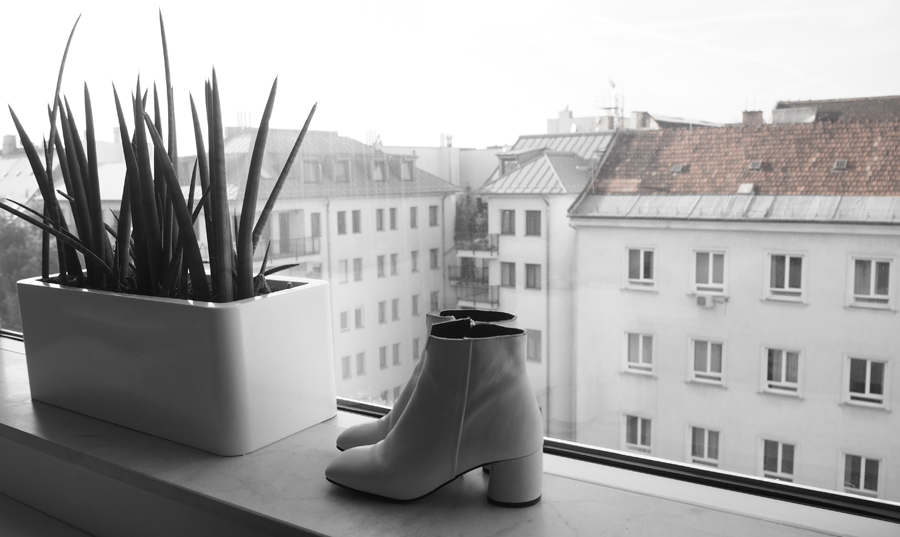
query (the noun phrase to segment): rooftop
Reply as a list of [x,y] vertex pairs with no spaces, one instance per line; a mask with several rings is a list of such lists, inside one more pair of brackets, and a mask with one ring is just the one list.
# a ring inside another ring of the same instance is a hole
[[779,101],[774,110],[779,110],[803,108],[815,108],[815,121],[891,121],[900,119],[900,96],[885,96],[879,97],[800,101]]

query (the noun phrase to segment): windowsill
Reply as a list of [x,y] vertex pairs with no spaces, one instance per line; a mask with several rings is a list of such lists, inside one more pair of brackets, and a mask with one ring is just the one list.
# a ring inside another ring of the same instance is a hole
[[635,286],[627,285],[620,288],[621,291],[633,291],[643,293],[647,293],[658,294],[659,290],[654,286]]
[[803,396],[798,392],[783,391],[768,389],[761,389],[758,393],[765,396],[770,395],[792,399],[799,400],[797,401],[803,400]]
[[701,379],[692,378],[685,381],[689,384],[705,386],[723,389],[727,389],[727,387],[723,381],[717,381]]
[[543,500],[532,508],[504,509],[486,503],[487,476],[477,469],[426,497],[412,502],[393,502],[335,487],[324,480],[324,467],[336,456],[335,438],[345,427],[372,419],[340,411],[336,417],[242,457],[220,457],[30,399],[22,342],[0,338],[0,453],[0,492],[92,534],[102,526],[107,533],[126,534],[138,527],[160,534],[191,531],[227,535],[370,535],[425,534],[483,535],[504,533],[522,535],[594,534],[598,528],[615,535],[656,533],[677,536],[697,535],[715,527],[716,533],[741,536],[878,535],[891,535],[897,527],[890,523],[777,500],[545,454]]
[[847,304],[844,308],[849,311],[864,311],[862,310],[871,311],[879,311],[889,313],[895,313],[898,311],[891,305],[862,304],[852,303],[851,304]]
[[781,304],[799,306],[808,306],[809,304],[802,298],[790,298],[770,296],[760,300],[764,303],[775,304]]
[[630,369],[626,368],[619,372],[622,374],[627,375],[634,375],[640,377],[655,378],[655,374],[652,370],[644,371],[646,370]]
[[878,411],[889,413],[892,411],[886,406],[884,405],[871,404],[862,402],[848,401],[845,400],[840,403],[839,402],[840,406],[850,408],[856,408],[864,410]]

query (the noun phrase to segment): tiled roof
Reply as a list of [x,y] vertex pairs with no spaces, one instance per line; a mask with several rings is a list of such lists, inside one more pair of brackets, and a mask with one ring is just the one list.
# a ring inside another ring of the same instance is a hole
[[[741,184],[752,184],[754,193],[761,195],[900,196],[900,121],[884,122],[847,122],[695,129],[689,130],[623,131],[593,183],[590,193],[681,194],[736,194]],[[845,171],[834,171],[838,159],[847,160]],[[683,165],[681,173],[673,173],[673,165]],[[759,170],[750,169],[752,161],[759,161]]]
[[[399,196],[442,195],[460,191],[457,187],[421,169],[416,169],[414,180],[401,180],[401,167],[410,157],[387,155],[376,151],[371,147],[350,138],[340,136],[333,132],[309,131],[292,166],[279,199],[338,197]],[[259,192],[259,199],[267,199],[300,132],[293,129],[271,129],[268,134]],[[227,138],[225,144],[228,182],[239,186],[238,198],[242,197],[256,133],[255,129],[246,129]],[[337,182],[334,178],[336,162],[350,161],[350,176],[346,182]],[[387,177],[384,181],[372,180],[373,161],[384,160]],[[304,159],[313,162],[319,169],[318,182],[304,178]],[[189,183],[193,156],[180,163],[182,183]]]
[[479,192],[486,194],[568,194],[581,192],[590,180],[591,172],[590,162],[583,159],[572,153],[544,152],[541,156],[530,161],[517,169],[486,184]]
[[782,101],[777,103],[775,110],[798,108],[816,108],[815,121],[887,121],[900,119],[900,96],[887,96],[864,98],[802,101]]

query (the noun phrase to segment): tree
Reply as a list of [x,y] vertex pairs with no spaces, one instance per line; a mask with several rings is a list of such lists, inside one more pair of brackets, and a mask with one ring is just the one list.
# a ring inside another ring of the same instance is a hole
[[10,330],[22,331],[22,326],[18,303],[16,284],[18,280],[28,277],[39,276],[41,269],[41,232],[28,225],[0,214],[0,327]]

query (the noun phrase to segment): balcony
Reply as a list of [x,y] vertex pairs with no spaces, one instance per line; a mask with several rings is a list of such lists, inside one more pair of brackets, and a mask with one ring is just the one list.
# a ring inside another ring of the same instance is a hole
[[455,243],[458,257],[491,258],[496,258],[499,252],[499,234],[486,234],[488,235],[467,239],[457,239]]
[[449,269],[448,279],[452,285],[469,284],[488,285],[488,269],[484,268],[480,268],[456,266],[451,266]]
[[495,309],[499,308],[499,286],[476,283],[460,283],[457,287],[457,307],[462,308]]
[[[270,251],[269,255],[270,259],[281,258],[298,258],[306,256],[318,255],[321,251],[321,237],[307,237],[303,238],[290,239],[286,241],[274,240],[269,241],[269,245]],[[266,249],[264,244],[261,241],[254,254],[254,261],[261,261],[265,253]]]

